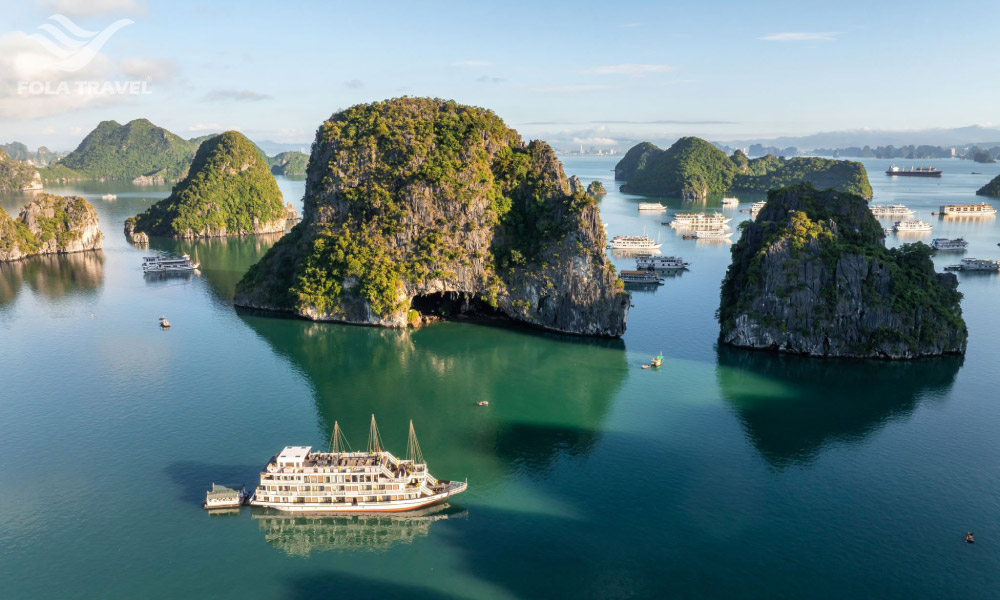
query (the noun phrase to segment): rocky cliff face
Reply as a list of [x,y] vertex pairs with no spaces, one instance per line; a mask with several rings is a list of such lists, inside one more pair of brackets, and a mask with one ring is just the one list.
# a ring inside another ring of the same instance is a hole
[[738,243],[732,248],[733,261],[724,279],[719,313],[722,341],[732,345],[816,356],[886,358],[897,359],[965,352],[968,331],[962,318],[956,276],[934,273],[930,249],[922,244],[911,244],[895,249],[885,249],[883,232],[860,196],[829,191],[820,192],[805,184],[769,192],[767,203],[755,221],[748,222]]
[[69,253],[101,249],[103,244],[103,235],[100,230],[96,210],[81,197],[63,197],[42,193],[26,205],[15,220],[0,208],[0,261],[10,261],[41,254]]
[[200,146],[187,176],[174,187],[169,197],[156,203],[143,213],[126,221],[125,234],[133,242],[139,234],[185,238],[210,237],[280,232],[285,231],[288,215],[275,179],[251,142],[238,132],[230,131],[204,141]]
[[595,336],[621,336],[630,302],[604,252],[605,240],[596,204],[581,191],[573,192],[550,146],[539,141],[526,145],[490,111],[438,100],[405,98],[348,108],[320,126],[309,163],[303,220],[256,264],[237,286],[236,305],[291,312],[307,318],[396,327],[418,324],[427,318],[467,313],[501,315],[551,330]]
[[25,162],[11,158],[4,151],[0,149],[0,191],[42,191],[42,180],[38,171],[31,165]]

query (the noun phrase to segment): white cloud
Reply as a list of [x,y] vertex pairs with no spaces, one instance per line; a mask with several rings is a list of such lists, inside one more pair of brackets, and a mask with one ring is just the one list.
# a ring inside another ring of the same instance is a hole
[[138,3],[133,0],[42,0],[41,6],[47,10],[67,15],[78,15],[119,14],[132,14],[145,10],[144,4]]
[[172,80],[177,71],[177,67],[175,63],[169,60],[142,58],[126,58],[119,63],[119,67],[122,73],[128,77],[136,79],[146,79],[161,83],[165,83]]
[[208,92],[203,98],[204,101],[258,101],[272,98],[269,95],[248,90],[224,89],[216,89]]
[[187,130],[191,132],[209,132],[222,131],[223,127],[217,123],[197,123],[187,128]]
[[345,87],[352,89],[359,89],[365,86],[362,80],[357,79],[353,79],[345,82]]
[[492,62],[483,60],[464,60],[452,63],[452,66],[461,67],[483,67],[492,65]]
[[612,86],[600,84],[580,84],[578,85],[558,85],[530,88],[532,91],[546,93],[577,93],[610,89]]
[[676,66],[665,64],[650,64],[624,63],[624,64],[601,66],[585,70],[584,73],[599,75],[625,75],[633,77],[639,77],[654,73],[663,73],[676,70]]
[[606,137],[572,137],[572,143],[577,144],[582,144],[592,146],[616,146],[618,143],[615,139]]
[[758,39],[769,41],[835,41],[840,32],[785,32],[769,34]]

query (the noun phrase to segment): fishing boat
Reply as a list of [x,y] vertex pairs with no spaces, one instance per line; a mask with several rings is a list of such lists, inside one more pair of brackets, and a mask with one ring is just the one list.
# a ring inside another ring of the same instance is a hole
[[696,239],[701,240],[705,239],[708,240],[720,240],[729,239],[735,233],[731,231],[715,230],[699,230],[695,232]]
[[874,204],[869,207],[873,215],[877,218],[902,217],[910,216],[914,214],[912,210],[908,209],[905,205],[900,204],[888,205],[878,205]]
[[658,212],[665,211],[667,207],[659,203],[640,202],[638,205],[638,211],[656,211]]
[[735,207],[739,205],[739,199],[735,197],[724,197],[720,200],[723,207]]
[[159,319],[159,326],[164,329],[167,329],[171,327],[171,323],[167,320],[165,316],[161,316]]
[[940,213],[945,216],[995,216],[998,210],[988,203],[983,202],[975,204],[966,204],[944,205],[940,206]]
[[196,270],[200,263],[192,262],[189,254],[183,254],[181,258],[173,258],[160,256],[144,257],[142,266],[144,273],[159,273],[188,272]]
[[950,265],[944,268],[950,271],[1000,271],[1000,261],[989,259],[967,258],[963,258],[959,264],[955,265]]
[[676,257],[672,256],[666,257],[654,256],[650,254],[636,254],[636,269],[643,269],[670,270],[685,270],[690,264],[683,261],[682,257]]
[[947,238],[936,238],[931,241],[930,245],[934,250],[943,251],[962,251],[966,249],[969,243],[962,238],[949,239]]
[[659,354],[651,360],[650,366],[654,367],[658,367],[662,366],[663,362],[663,357],[662,352]]
[[928,232],[932,230],[932,225],[921,220],[905,220],[901,221],[897,221],[892,229],[898,233],[921,232]]
[[486,400],[482,400],[475,403],[479,406],[488,406],[489,404],[490,403]]
[[102,200],[109,201],[115,200],[117,199],[117,195],[109,193],[101,196]]
[[623,236],[619,235],[614,237],[609,243],[609,248],[616,250],[647,250],[658,249],[662,244],[646,236]]
[[891,176],[908,176],[931,177],[940,177],[942,173],[941,171],[933,167],[910,167],[909,169],[901,167],[892,164],[886,172],[886,175]]
[[330,452],[313,452],[312,446],[287,446],[267,463],[249,504],[288,512],[365,513],[410,511],[441,502],[467,490],[467,482],[438,480],[430,474],[416,438],[412,421],[410,422],[407,458],[402,460],[384,448],[372,414],[367,451],[352,451],[336,421],[331,437]]
[[664,279],[652,269],[645,269],[641,270],[622,270],[619,275],[625,284],[644,284],[663,285]]
[[213,482],[212,489],[206,492],[206,498],[202,508],[209,509],[240,507],[244,503],[247,497],[245,486],[232,487],[219,485]]

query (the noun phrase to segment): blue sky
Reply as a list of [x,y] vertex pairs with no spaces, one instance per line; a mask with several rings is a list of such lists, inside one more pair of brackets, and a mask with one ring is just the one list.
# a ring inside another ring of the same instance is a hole
[[[793,135],[844,129],[915,129],[997,123],[999,82],[993,47],[1000,9],[998,2],[562,2],[448,3],[426,2],[379,3],[173,2],[126,0],[36,0],[7,6],[0,38],[0,141],[22,140],[31,146],[72,147],[101,120],[145,117],[187,138],[234,127],[256,139],[309,143],[318,125],[336,110],[358,103],[402,95],[442,97],[491,108],[526,137],[549,139],[558,145],[610,146],[628,140],[698,135],[716,140]],[[44,50],[28,37],[53,14],[64,14],[82,28],[98,32],[121,17],[135,21],[111,36],[96,59],[80,72],[58,74],[44,64]],[[150,94],[76,97],[72,94],[41,97],[18,93],[18,81],[29,80],[145,81]]]

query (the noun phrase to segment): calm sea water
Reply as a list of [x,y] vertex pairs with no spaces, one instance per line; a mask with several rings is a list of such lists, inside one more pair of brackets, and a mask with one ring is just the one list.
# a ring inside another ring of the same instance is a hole
[[[49,191],[84,195],[97,207],[106,237],[105,251],[0,265],[0,592],[3,598],[314,598],[322,596],[436,598],[562,598],[739,597],[770,598],[961,598],[994,596],[1000,555],[998,358],[1000,354],[999,275],[959,275],[970,336],[968,356],[900,363],[811,360],[718,348],[714,315],[729,245],[687,241],[659,223],[671,215],[638,215],[638,197],[620,195],[612,179],[613,157],[565,157],[566,173],[602,180],[611,192],[600,204],[610,235],[643,232],[662,237],[664,254],[682,254],[692,268],[651,292],[637,291],[623,340],[597,341],[470,323],[445,323],[410,332],[324,324],[238,312],[230,305],[235,281],[272,244],[274,237],[179,242],[154,240],[153,249],[189,253],[203,264],[200,275],[154,279],[141,273],[142,251],[129,246],[121,233],[123,222],[170,190],[94,182]],[[372,412],[390,449],[404,453],[408,420],[413,420],[432,471],[438,478],[469,479],[469,491],[444,508],[425,514],[376,518],[294,518],[246,508],[234,515],[210,516],[199,506],[210,483],[252,482],[267,459],[287,443],[324,446],[337,419],[354,446],[364,446]],[[963,235],[971,242],[967,256],[1000,258],[996,221],[946,222],[929,214],[945,201],[978,201],[973,191],[1000,171],[999,166],[935,160],[946,173],[940,180],[891,179],[881,174],[891,161],[869,160],[876,202],[905,202],[935,225],[930,237]],[[286,198],[301,206],[302,181],[280,180]],[[661,350],[668,359],[659,371],[638,368]],[[15,213],[24,198],[7,194],[0,205]],[[677,199],[663,199],[673,211],[693,208]],[[156,325],[165,314],[175,326],[165,333]],[[939,267],[958,261],[955,255],[935,259]],[[975,546],[962,539],[969,529],[977,533]],[[101,201],[106,190],[118,193],[117,201]]]

